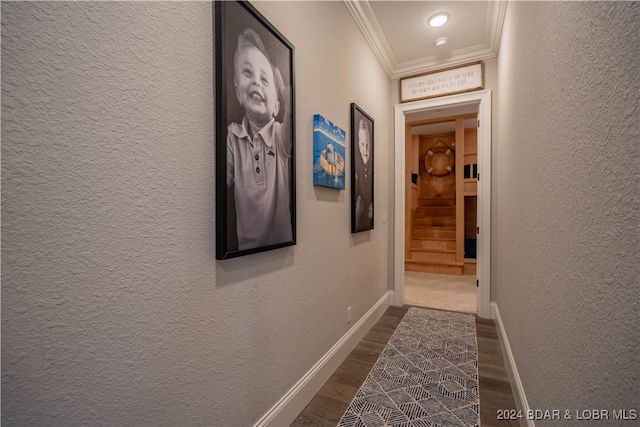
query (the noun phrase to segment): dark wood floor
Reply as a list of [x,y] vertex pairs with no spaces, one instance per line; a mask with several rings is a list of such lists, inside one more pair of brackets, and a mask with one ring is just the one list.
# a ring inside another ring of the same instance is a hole
[[[335,427],[343,415],[410,306],[392,307],[388,308],[381,318],[367,334],[293,423],[291,427],[310,426],[328,426]],[[480,417],[482,427],[518,426],[518,422],[497,420],[497,410],[502,409],[515,409],[515,404],[503,358],[495,324],[492,320],[476,317],[479,367]]]

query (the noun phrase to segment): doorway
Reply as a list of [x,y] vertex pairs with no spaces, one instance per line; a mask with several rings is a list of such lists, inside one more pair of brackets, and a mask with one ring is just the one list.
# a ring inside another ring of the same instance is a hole
[[407,182],[405,234],[404,304],[428,308],[477,314],[476,268],[477,162],[477,103],[406,114],[406,167],[410,172],[411,180]]
[[435,116],[440,113],[436,110],[449,110],[470,105],[478,111],[478,148],[477,221],[478,225],[477,244],[477,276],[478,280],[477,297],[477,311],[479,316],[490,318],[490,234],[491,148],[491,91],[485,90],[396,105],[395,110],[395,169],[394,254],[394,293],[393,300],[395,305],[402,305],[404,300],[405,229],[406,182],[411,179],[410,171],[405,168],[406,154],[407,117],[419,113]]

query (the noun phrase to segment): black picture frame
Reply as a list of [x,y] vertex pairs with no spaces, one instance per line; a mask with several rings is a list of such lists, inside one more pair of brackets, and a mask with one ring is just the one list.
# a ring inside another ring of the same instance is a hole
[[[295,153],[295,98],[294,47],[273,25],[248,2],[239,1],[215,1],[213,24],[215,74],[214,81],[216,178],[216,259],[222,260],[289,246],[296,244]],[[236,50],[240,50],[237,80],[235,75]]]
[[[374,229],[374,120],[355,103],[351,103],[351,232],[356,233],[368,230]],[[365,152],[369,150],[368,156]],[[368,139],[368,147],[366,143]]]

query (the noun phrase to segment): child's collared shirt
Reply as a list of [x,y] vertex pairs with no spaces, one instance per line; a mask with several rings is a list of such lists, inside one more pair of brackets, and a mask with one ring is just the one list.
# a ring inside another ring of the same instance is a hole
[[231,123],[228,128],[227,141],[227,186],[234,184],[238,246],[239,250],[249,249],[291,241],[293,238],[290,207],[289,164],[292,154],[286,151],[282,138],[282,124],[273,119],[258,132],[252,139],[247,131],[248,125],[246,115],[241,123]]

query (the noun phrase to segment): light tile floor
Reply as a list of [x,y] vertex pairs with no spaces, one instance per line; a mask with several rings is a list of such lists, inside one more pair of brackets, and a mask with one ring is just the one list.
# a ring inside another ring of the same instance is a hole
[[477,294],[476,279],[475,275],[469,275],[457,276],[427,273],[405,271],[404,296],[404,304],[437,309],[477,314]]

